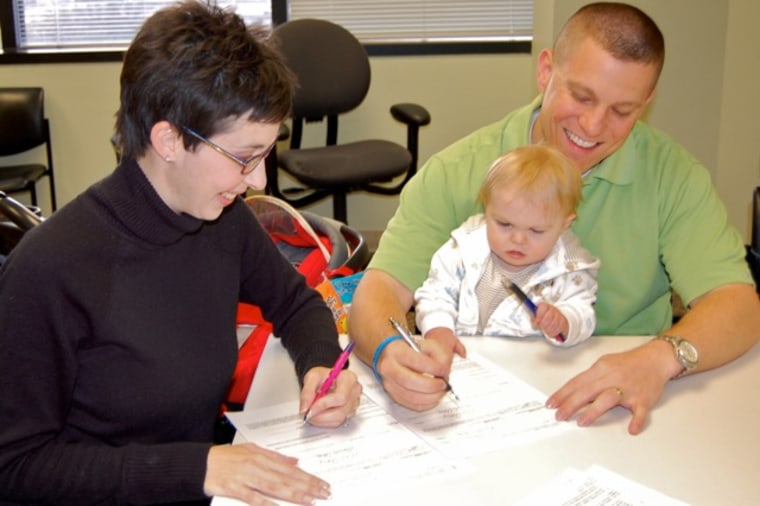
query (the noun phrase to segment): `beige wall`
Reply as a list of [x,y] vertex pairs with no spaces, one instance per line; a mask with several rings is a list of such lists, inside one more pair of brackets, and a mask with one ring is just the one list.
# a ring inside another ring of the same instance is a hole
[[753,0],[730,0],[729,5],[723,72],[724,81],[719,120],[720,127],[717,158],[716,185],[725,202],[732,222],[738,226],[745,237],[750,237],[750,191],[760,184],[760,128],[757,123],[760,118],[760,31],[757,24],[760,19],[760,2]]
[[[695,2],[691,0],[631,0],[652,15],[666,34],[667,60],[656,99],[648,115],[649,121],[683,143],[709,168],[728,209],[731,222],[746,236],[751,188],[759,184],[760,146],[755,119],[760,115],[757,91],[760,87],[760,32],[754,25],[760,17],[760,4],[754,0],[720,0]],[[373,136],[404,141],[404,128],[389,116],[388,106],[398,101],[417,101],[431,111],[432,123],[421,130],[421,160],[481,125],[497,120],[506,112],[528,101],[535,92],[532,55],[463,55],[457,56],[376,57],[372,59],[373,83],[366,102],[346,118],[342,140]],[[51,121],[59,198],[62,204],[113,169],[114,160],[109,141],[118,100],[118,63],[83,64],[0,65],[0,86],[40,85],[46,88],[46,108]],[[397,205],[397,198],[358,194],[348,199],[351,224],[363,230],[382,229]],[[550,41],[566,17],[585,0],[536,0],[536,40],[533,54]],[[316,205],[314,211],[330,215],[330,202]],[[41,189],[44,210],[49,213],[46,191]]]

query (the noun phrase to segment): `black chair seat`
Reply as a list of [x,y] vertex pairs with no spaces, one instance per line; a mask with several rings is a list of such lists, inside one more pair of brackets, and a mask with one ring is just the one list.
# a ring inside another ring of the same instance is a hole
[[12,191],[20,187],[24,187],[33,182],[35,182],[44,175],[47,169],[44,165],[36,164],[22,164],[24,165],[6,166],[2,168],[3,177],[0,181],[0,190],[5,191]]
[[407,172],[412,160],[410,152],[404,147],[389,141],[379,140],[367,140],[327,147],[307,148],[286,151],[278,155],[282,167],[302,182],[306,184],[323,187],[353,187],[372,181],[388,181]]

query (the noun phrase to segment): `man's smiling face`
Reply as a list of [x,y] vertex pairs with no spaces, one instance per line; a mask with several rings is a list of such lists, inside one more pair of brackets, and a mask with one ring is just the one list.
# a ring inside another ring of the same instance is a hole
[[583,172],[594,166],[618,149],[624,142],[633,127],[653,98],[657,72],[656,65],[618,60],[604,50],[590,38],[586,38],[575,47],[564,61],[557,61],[550,50],[543,50],[539,56],[537,75],[539,88],[544,95],[543,102],[532,136],[533,142],[544,141],[559,148]]

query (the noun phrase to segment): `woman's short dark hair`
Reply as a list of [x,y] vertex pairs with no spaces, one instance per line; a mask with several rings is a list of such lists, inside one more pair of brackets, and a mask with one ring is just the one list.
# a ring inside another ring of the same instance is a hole
[[[150,143],[150,130],[155,123],[165,120],[178,127],[189,127],[208,138],[224,128],[224,121],[248,114],[250,120],[267,123],[279,123],[290,115],[295,85],[295,78],[274,46],[269,31],[261,27],[247,27],[242,18],[230,11],[198,1],[192,0],[175,4],[158,11],[146,20],[125,54],[121,76],[121,102],[116,121],[116,131],[120,138],[122,155],[136,157],[144,154]],[[189,149],[200,141],[182,131],[184,146]]]

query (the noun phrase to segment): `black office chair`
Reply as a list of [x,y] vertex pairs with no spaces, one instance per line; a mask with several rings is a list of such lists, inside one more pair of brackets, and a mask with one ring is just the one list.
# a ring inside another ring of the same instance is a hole
[[38,206],[36,183],[46,175],[49,180],[51,205],[54,212],[57,207],[53,172],[53,165],[49,123],[44,114],[44,90],[38,87],[27,88],[0,88],[0,157],[20,154],[45,144],[47,159],[46,164],[38,163],[0,163],[0,190],[10,193],[30,192],[33,206]]
[[[369,59],[361,43],[346,29],[331,22],[315,19],[299,19],[287,22],[277,27],[273,33],[289,66],[297,76],[299,83],[294,104],[290,149],[280,153],[275,149],[266,160],[267,178],[267,192],[297,207],[302,207],[329,197],[333,198],[333,218],[347,224],[347,194],[356,190],[387,195],[397,194],[417,170],[419,128],[430,123],[430,115],[424,107],[411,103],[395,104],[390,108],[391,115],[397,120],[407,125],[407,147],[385,140],[366,140],[338,144],[338,116],[360,106],[368,91],[371,77]],[[304,123],[320,122],[327,118],[325,146],[301,148]],[[279,189],[278,167],[294,177],[302,187],[294,189]]]
[[758,294],[760,294],[760,187],[755,187],[753,194],[751,225],[751,241],[747,248],[747,253],[746,258],[755,282]]

